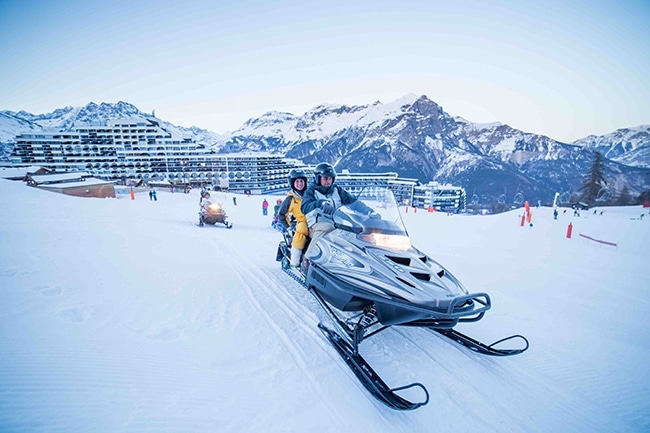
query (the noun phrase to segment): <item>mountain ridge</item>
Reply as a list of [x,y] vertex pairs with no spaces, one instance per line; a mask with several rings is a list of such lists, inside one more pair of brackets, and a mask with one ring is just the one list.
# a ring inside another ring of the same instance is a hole
[[[220,153],[259,151],[281,154],[312,164],[328,160],[338,169],[347,169],[354,172],[398,172],[401,177],[457,184],[465,187],[470,195],[479,197],[479,202],[491,202],[502,196],[513,196],[518,193],[546,201],[557,192],[576,193],[593,157],[593,151],[600,151],[609,161],[606,174],[613,192],[622,190],[623,184],[634,193],[639,193],[650,185],[650,125],[622,128],[602,136],[591,135],[569,144],[557,141],[543,135],[520,131],[500,122],[477,124],[445,112],[442,107],[423,95],[410,94],[385,104],[378,101],[364,105],[321,104],[301,115],[271,110],[256,118],[251,118],[235,131],[222,136],[195,126],[186,129],[161,120],[164,127],[178,134],[191,137]],[[83,107],[64,107],[47,114],[35,115],[25,112],[0,111],[0,141],[11,143],[7,138],[13,134],[52,128],[69,131],[80,122],[91,124],[115,118],[137,116],[152,117],[126,102],[90,104]]]

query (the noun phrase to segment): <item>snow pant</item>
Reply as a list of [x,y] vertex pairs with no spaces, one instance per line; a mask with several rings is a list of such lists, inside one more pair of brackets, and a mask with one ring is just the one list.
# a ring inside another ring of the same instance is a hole
[[292,241],[292,247],[301,250],[303,249],[306,243],[306,239],[309,234],[309,230],[306,222],[298,222],[296,225],[295,232]]
[[316,223],[310,228],[309,233],[311,240],[310,244],[305,253],[306,256],[308,256],[312,248],[317,242],[321,237],[330,232],[335,228],[333,224],[329,222],[322,221]]

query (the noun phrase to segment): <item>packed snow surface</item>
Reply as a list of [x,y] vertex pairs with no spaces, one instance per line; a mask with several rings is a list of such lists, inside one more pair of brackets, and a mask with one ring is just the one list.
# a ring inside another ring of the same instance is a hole
[[[488,343],[513,333],[527,336],[531,348],[522,355],[504,358],[483,357],[423,329],[393,328],[362,343],[361,352],[391,387],[420,381],[432,395],[429,404],[410,413],[391,410],[370,396],[316,327],[325,317],[313,297],[281,271],[275,259],[280,233],[270,228],[271,216],[262,216],[262,197],[238,195],[235,207],[230,193],[223,196],[232,227],[197,227],[198,191],[183,194],[158,191],[158,201],[150,201],[146,191],[113,199],[82,199],[34,189],[19,182],[0,180],[0,432],[348,432],[645,432],[650,431],[650,252],[650,214],[640,206],[591,210],[576,216],[569,210],[554,221],[551,208],[533,208],[533,226],[520,224],[521,209],[494,216],[466,216],[401,209],[414,244],[447,267],[472,292],[489,292],[494,306],[480,322],[460,325],[456,329]],[[572,238],[565,237],[571,222]]]

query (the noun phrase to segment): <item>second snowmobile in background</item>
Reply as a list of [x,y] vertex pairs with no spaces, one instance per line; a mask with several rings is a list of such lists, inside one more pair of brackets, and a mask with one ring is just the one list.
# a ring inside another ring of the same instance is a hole
[[199,217],[199,221],[198,225],[202,226],[206,224],[213,225],[218,224],[216,223],[224,224],[226,228],[232,228],[232,224],[227,219],[227,215],[223,207],[223,200],[216,199],[211,197],[209,192],[205,191],[201,194]]
[[[528,349],[528,342],[523,336],[514,335],[487,345],[452,329],[460,322],[478,322],[491,307],[491,300],[487,292],[471,293],[443,266],[424,253],[412,246],[392,192],[384,188],[374,187],[360,192],[358,202],[337,209],[333,215],[335,228],[307,249],[299,268],[289,267],[291,232],[287,232],[279,245],[276,257],[286,272],[310,291],[330,317],[335,330],[321,323],[320,329],[371,394],[393,409],[412,410],[426,404],[429,398],[427,390],[422,384],[417,383],[390,389],[358,352],[361,341],[393,326],[419,327],[435,332],[467,347],[480,354],[499,356],[515,355]],[[414,403],[402,397],[394,391],[417,387],[424,393],[423,402]],[[494,347],[500,342],[518,338],[522,343],[520,348],[506,349]],[[367,213],[368,205],[382,217],[373,219]]]

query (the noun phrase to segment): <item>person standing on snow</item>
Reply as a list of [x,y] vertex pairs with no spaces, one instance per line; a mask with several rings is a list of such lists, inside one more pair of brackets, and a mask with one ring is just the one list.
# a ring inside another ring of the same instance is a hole
[[[335,184],[336,172],[331,164],[323,162],[316,166],[314,172],[314,182],[309,185],[304,193],[301,208],[302,213],[306,215],[311,240],[310,247],[315,244],[318,239],[334,229],[333,218],[334,211],[341,206],[348,205],[357,202],[357,199],[343,188]],[[366,213],[372,217],[380,217],[373,210],[360,202],[361,211]]]
[[306,218],[301,210],[302,198],[307,186],[307,178],[305,172],[301,169],[291,169],[289,176],[289,185],[291,189],[285,199],[280,205],[277,213],[278,217],[278,223],[282,226],[284,230],[288,229],[295,219],[295,231],[291,245],[291,250],[290,265],[295,267],[299,266],[301,256],[304,249],[309,231]]
[[265,199],[264,198],[262,205],[262,211],[264,216],[268,215],[268,207],[269,205],[267,200]]

